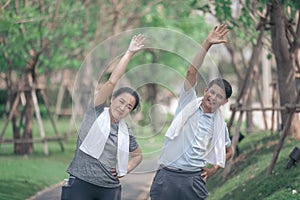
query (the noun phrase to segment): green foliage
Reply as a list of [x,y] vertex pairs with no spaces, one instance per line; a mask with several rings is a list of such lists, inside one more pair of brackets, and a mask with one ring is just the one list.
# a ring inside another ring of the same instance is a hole
[[6,107],[5,109],[6,105],[5,107],[6,104],[0,104],[0,117],[3,117],[6,113]]
[[139,123],[139,125],[144,126],[148,124],[150,124],[151,120],[150,116],[148,114],[150,113],[151,105],[149,102],[143,101],[142,100],[141,105],[142,116],[144,116],[143,121],[142,119]]
[[288,18],[288,21],[289,19],[291,23],[295,23],[296,25],[298,18],[297,20],[298,16],[297,16],[299,13],[300,9],[300,5],[299,1],[291,0],[283,0],[285,1],[281,1],[282,6],[286,9],[284,9],[285,14]]
[[169,1],[163,1],[153,6],[151,12],[150,12],[142,18],[142,24],[145,26],[170,28],[170,29],[179,31],[192,37],[199,40],[199,35],[206,35],[208,29],[203,16],[202,16],[195,12],[191,6],[194,4],[194,0],[182,1],[173,1],[167,0]]
[[[165,28],[182,33],[184,37],[189,37],[197,43],[201,44],[206,37],[208,33],[211,29],[211,26],[207,25],[204,17],[197,12],[192,6],[195,2],[194,0],[183,1],[179,1],[167,0],[158,3],[151,7],[151,11],[141,18],[141,22],[144,27],[161,27]],[[173,69],[177,72],[184,76],[189,62],[179,55],[174,55],[173,53],[162,50],[153,50],[156,57],[155,62]],[[138,63],[153,63],[153,54],[146,52],[141,52],[138,58],[134,58],[131,62],[129,68],[130,69]],[[172,81],[172,77],[168,76],[168,74],[161,74],[161,80],[167,80]],[[192,56],[197,52],[193,51],[190,54],[186,53],[184,54]],[[149,69],[150,73],[147,74],[154,74],[160,76],[160,74],[155,73]],[[178,45],[177,49],[180,49],[180,44],[175,44],[174,41],[171,45]],[[183,49],[184,52],[188,49]]]
[[[138,67],[142,64],[144,65],[148,65],[149,66],[143,68],[143,71],[132,73],[127,74],[128,78],[130,79],[133,84],[135,82],[135,77],[139,77],[139,80],[144,80],[145,84],[152,81],[157,80],[156,84],[157,83],[162,82],[172,84],[172,81],[178,81],[174,75],[175,74],[167,73],[162,73],[161,71],[157,71],[156,72],[157,68],[161,68],[163,67],[158,67],[156,68],[152,66],[151,65],[153,57],[153,55],[147,51],[143,52],[142,52],[134,57],[129,64],[128,70],[131,70],[135,68],[133,67]],[[154,64],[155,65],[159,65],[164,66],[172,69],[168,69],[170,70],[174,69],[175,71],[183,76],[185,76],[186,71],[187,67],[189,64],[187,60],[179,55],[176,55],[173,53],[162,50],[154,50],[154,54],[156,55],[157,59]],[[152,75],[154,74],[155,76]],[[159,81],[162,80],[164,81]]]
[[[256,27],[261,18],[261,16],[254,12],[258,11],[264,14],[270,1],[266,0],[259,0],[255,1],[249,0],[244,1],[238,6],[233,10],[232,1],[226,0],[216,0],[212,2],[206,3],[199,1],[195,0],[191,6],[206,13],[214,13],[214,17],[216,17],[220,23],[225,23],[231,26],[231,28],[239,39],[248,42],[255,44],[255,39],[257,35]],[[280,2],[284,8],[286,15],[291,22],[295,22],[297,13],[300,9],[300,5],[298,1],[290,0],[282,0]],[[236,9],[239,9],[241,7],[240,15]],[[244,42],[242,42],[240,46],[244,46]]]
[[[270,176],[266,176],[267,169],[271,161],[272,156],[280,136],[278,134],[272,137],[271,137],[269,132],[261,132],[249,135],[244,138],[239,145],[239,147],[241,154],[237,159],[231,170],[231,174],[227,180],[222,180],[222,174],[223,170],[221,170],[208,181],[207,186],[210,193],[209,199],[219,200],[224,199],[243,199],[247,196],[247,200],[266,199],[272,200],[283,199],[299,199],[300,195],[298,190],[300,177],[299,170],[299,165],[288,170],[285,169],[288,160],[288,156],[294,146],[298,144],[296,140],[289,139],[286,141],[284,147],[280,153],[277,163],[273,172]],[[298,191],[298,194],[292,194],[292,190]]]
[[260,20],[260,16],[259,16],[252,12],[258,10],[263,13],[263,10],[266,9],[267,2],[259,1],[255,2],[248,0],[243,2],[243,4],[238,6],[233,6],[232,1],[224,0],[216,0],[216,1],[208,3],[203,6],[194,6],[205,13],[213,13],[214,17],[221,23],[227,24],[239,41],[237,44],[240,44],[240,47],[245,47],[250,43],[255,45],[258,32],[256,29],[257,24],[256,23]]
[[267,59],[270,60],[272,59],[272,54],[269,53],[267,56]]
[[231,4],[232,4],[230,0],[216,0],[215,3],[215,9],[216,13],[215,15],[217,18],[222,23],[230,20],[231,16]]
[[62,1],[58,9],[56,9],[57,3],[56,1],[44,1],[43,9],[36,1],[28,1],[26,6],[22,0],[16,9],[12,1],[1,13],[0,18],[1,22],[0,29],[1,38],[6,42],[0,44],[0,54],[2,55],[7,54],[7,58],[2,57],[0,58],[1,70],[5,70],[8,68],[7,63],[7,59],[11,61],[12,66],[14,70],[23,70],[33,58],[33,54],[39,54],[37,72],[43,72],[47,69],[52,69],[64,67],[73,68],[79,68],[81,59],[78,55],[72,55],[75,50],[80,49],[84,49],[87,40],[82,34],[84,15],[84,6],[80,3]]

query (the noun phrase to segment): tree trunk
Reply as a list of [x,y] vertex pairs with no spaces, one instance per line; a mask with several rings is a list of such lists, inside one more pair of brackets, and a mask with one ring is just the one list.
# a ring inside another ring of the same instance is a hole
[[292,120],[292,125],[290,129],[290,132],[292,135],[296,140],[300,140],[300,119],[299,114],[295,114]]
[[[271,15],[271,26],[272,48],[275,56],[277,68],[278,86],[281,106],[285,106],[287,104],[294,102],[296,98],[295,73],[293,66],[294,61],[290,52],[290,48],[288,44],[289,44],[286,33],[287,33],[287,24],[283,9],[278,0],[272,1]],[[292,132],[294,132],[300,128],[299,119],[297,115],[293,119],[289,132],[289,134],[296,134]],[[284,125],[288,117],[289,112],[281,111],[282,118],[282,122]]]
[[150,112],[152,128],[154,133],[157,133],[160,127],[159,126],[159,122],[160,122],[159,118],[160,113],[158,109],[159,109],[156,105],[157,101],[156,100],[156,95],[158,92],[157,87],[155,83],[150,83],[146,85],[147,89],[147,102],[150,102],[151,106],[151,110],[149,110]]
[[[13,116],[11,120],[13,131],[13,138],[15,139],[19,139],[21,138],[20,134],[20,130],[17,124],[17,114],[16,112],[12,114],[14,115]],[[21,147],[18,143],[14,143],[14,153],[20,152],[21,151]],[[10,98],[10,103],[11,101],[10,105],[14,105],[13,104],[15,100],[16,99]],[[17,94],[15,98],[19,98],[19,97]]]
[[[31,93],[30,91],[26,91],[25,94],[26,98],[25,113],[25,128],[24,130],[22,139],[30,139],[34,138],[32,136],[33,118],[33,102],[32,98]],[[29,154],[33,153],[33,144],[32,142],[28,143],[25,142],[20,144],[22,144],[22,147],[21,154]]]
[[[26,85],[21,89],[23,89],[26,102],[25,105],[20,121],[20,125],[24,127],[23,133],[24,134],[20,135],[20,131],[17,127],[15,122],[14,129],[14,131],[17,131],[16,133],[14,132],[14,139],[21,139],[25,141],[23,142],[16,142],[14,147],[16,155],[17,154],[23,155],[28,154],[32,154],[33,152],[33,142],[29,142],[25,140],[29,140],[33,138],[32,130],[33,128],[33,101],[31,93],[31,87],[30,80],[28,79],[32,79],[32,77],[30,73],[26,73],[26,74],[23,81]],[[23,119],[24,117],[24,121],[23,123]]]

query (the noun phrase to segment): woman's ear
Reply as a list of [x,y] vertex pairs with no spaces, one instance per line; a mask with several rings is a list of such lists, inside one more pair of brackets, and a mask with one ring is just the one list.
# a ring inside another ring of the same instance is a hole
[[112,101],[117,97],[113,96],[111,98],[111,104],[112,102]]

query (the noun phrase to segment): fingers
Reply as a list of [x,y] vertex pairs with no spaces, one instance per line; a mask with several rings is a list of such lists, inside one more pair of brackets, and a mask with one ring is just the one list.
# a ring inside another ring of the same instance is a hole
[[145,41],[145,37],[144,34],[139,34],[136,36],[137,35],[134,36],[136,41],[136,42],[141,43],[143,43]]
[[212,44],[216,44],[225,43],[227,42],[227,40],[223,38],[229,31],[229,29],[228,29],[226,24],[220,24],[222,25],[215,26],[213,31],[212,32],[210,36],[209,36],[212,43]]
[[222,24],[218,26],[216,26],[216,31],[218,32],[222,32],[227,29],[227,25],[226,24]]
[[132,40],[136,42],[136,46],[141,49],[142,48],[144,47],[143,43],[145,40],[146,39],[144,35],[142,34],[137,34],[139,35],[136,35],[132,38],[134,39]]
[[223,36],[226,35],[229,31],[229,29],[227,29],[227,25],[226,24],[222,24],[218,26],[217,26],[214,28],[215,32],[219,33],[222,37]]
[[229,29],[227,29],[227,25],[225,24],[220,24],[222,25],[215,26],[213,30],[211,31],[207,37],[207,42],[211,45],[223,43],[225,43],[228,41],[224,38],[225,36],[229,31]]
[[138,52],[140,50],[144,47],[143,43],[145,40],[145,36],[142,34],[137,34],[139,35],[135,35],[133,36],[128,48],[128,51],[134,53]]
[[204,182],[206,182],[208,175],[207,177],[207,172],[205,170],[202,174],[201,172],[201,177],[203,178]]
[[116,168],[112,168],[111,171],[111,172],[114,177],[118,177],[117,176]]

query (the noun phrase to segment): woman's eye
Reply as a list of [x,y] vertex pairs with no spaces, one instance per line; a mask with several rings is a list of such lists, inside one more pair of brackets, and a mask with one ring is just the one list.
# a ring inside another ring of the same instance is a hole
[[132,110],[132,107],[131,106],[127,106],[127,109]]

